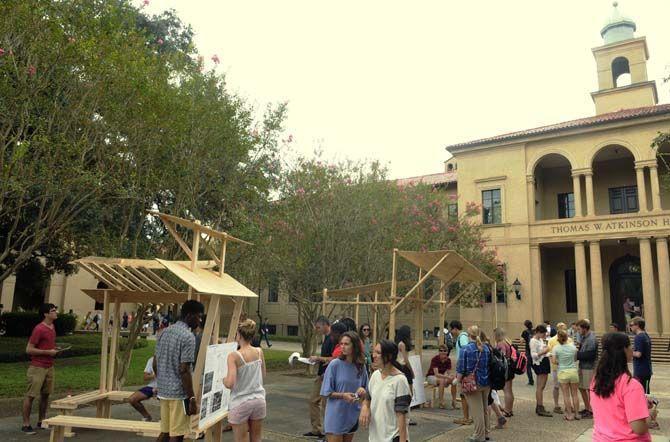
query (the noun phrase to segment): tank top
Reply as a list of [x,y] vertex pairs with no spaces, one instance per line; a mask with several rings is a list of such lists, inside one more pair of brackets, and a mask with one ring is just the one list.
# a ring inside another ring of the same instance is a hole
[[237,379],[231,391],[230,408],[234,408],[249,400],[256,399],[265,399],[265,391],[263,386],[262,371],[262,362],[261,358],[247,363],[240,352],[236,351],[242,361],[242,365],[237,368]]

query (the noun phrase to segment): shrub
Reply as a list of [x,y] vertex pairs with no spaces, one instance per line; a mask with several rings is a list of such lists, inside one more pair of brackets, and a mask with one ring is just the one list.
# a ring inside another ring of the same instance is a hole
[[[6,325],[6,336],[15,337],[29,337],[34,327],[42,320],[38,312],[7,312],[2,314],[2,319]],[[62,336],[70,334],[73,332],[76,326],[76,315],[67,314],[63,313],[59,313],[58,318],[54,323],[57,335]]]

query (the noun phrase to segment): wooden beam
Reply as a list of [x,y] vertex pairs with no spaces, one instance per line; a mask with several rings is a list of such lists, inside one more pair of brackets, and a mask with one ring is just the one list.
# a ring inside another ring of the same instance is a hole
[[328,289],[324,287],[323,291],[322,310],[322,314],[324,317],[328,317],[326,316],[327,312],[327,306],[328,300],[327,302],[328,296]]
[[205,241],[204,243],[204,247],[206,252],[215,262],[220,268],[221,266],[221,262],[219,256],[217,256],[216,252],[211,245],[209,241]]
[[116,390],[115,384],[116,370],[116,359],[120,329],[120,322],[121,318],[120,309],[120,302],[118,297],[114,297],[114,313],[112,325],[111,348],[108,365],[108,377],[106,390],[111,391]]
[[395,335],[396,316],[395,312],[396,308],[397,288],[397,260],[398,248],[393,248],[392,269],[391,292],[391,302],[389,314],[389,339],[394,341]]
[[356,324],[358,325],[359,323],[360,303],[360,294],[357,294],[356,297],[356,303],[354,309],[355,309],[354,318]]
[[141,271],[137,268],[132,267],[128,267],[127,270],[130,273],[134,274],[137,278],[142,280],[145,284],[151,287],[158,292],[163,292],[166,290],[147,275]]
[[[389,301],[380,301],[376,302],[372,301],[361,301],[357,303],[359,304],[357,305],[389,305],[393,304]],[[325,304],[332,305],[345,305],[349,306],[356,305],[355,301],[348,302],[350,301],[327,301],[327,303]]]
[[176,230],[175,226],[173,226],[171,222],[163,220],[166,227],[170,234],[171,234],[178,244],[186,254],[191,261],[193,258],[193,254],[190,248],[186,243],[181,236]]
[[163,285],[166,289],[166,291],[178,292],[180,291],[176,289],[164,280],[150,269],[146,268],[140,268],[144,270],[145,274],[158,283]]
[[[414,311],[415,327],[416,333],[415,337],[416,347],[415,352],[422,356],[423,344],[423,285],[422,283],[415,292],[415,296],[414,304],[415,306]],[[422,275],[423,270],[419,268],[418,276],[420,281],[426,280]]]
[[447,253],[422,277],[419,280],[406,294],[393,308],[394,312],[405,300],[405,299],[409,298],[411,294],[429,278],[432,274],[439,266],[449,255],[449,253]]
[[104,293],[103,310],[102,327],[103,331],[102,336],[101,361],[100,379],[99,386],[101,392],[107,392],[106,384],[107,380],[108,347],[108,341],[109,335],[108,331],[109,321],[109,294],[106,290]]
[[142,288],[147,291],[157,291],[153,287],[147,284],[142,280],[134,274],[122,266],[116,265],[116,270],[126,276],[126,278],[130,279],[137,285],[142,289]]
[[227,239],[224,238],[222,241],[221,256],[219,260],[220,262],[219,268],[220,266],[219,275],[222,277],[225,272],[225,264],[227,249]]
[[118,280],[122,281],[125,285],[131,289],[136,289],[142,290],[142,288],[138,285],[109,265],[107,264],[100,264],[99,267],[105,270],[109,274],[113,276]]
[[[446,286],[450,284],[454,279],[458,277],[458,276],[463,270],[463,268],[460,268],[449,281],[441,281],[441,286]],[[430,299],[426,301],[425,300],[424,306],[427,306],[428,303],[432,302],[434,297],[440,292],[434,292]]]
[[112,289],[123,289],[123,287],[120,287],[109,279],[109,277],[102,274],[97,270],[93,268],[88,264],[80,263],[79,265],[92,275],[97,279],[105,284]]
[[446,320],[446,285],[443,281],[439,290],[440,297],[439,314],[439,330],[440,330],[438,342],[439,345],[444,345],[446,341],[445,340],[445,335],[444,330],[445,328],[444,323]]
[[[220,297],[218,296],[213,296],[210,301],[207,312],[207,320],[204,326],[197,358],[193,375],[193,385],[195,394],[197,399],[197,403],[200,403],[202,392],[202,380],[207,349],[214,329],[215,319],[219,313]],[[195,420],[195,428],[191,429],[197,432],[197,420]]]
[[239,325],[239,319],[242,311],[243,305],[243,299],[234,299],[235,304],[231,318],[227,339],[227,342],[234,342],[237,333],[237,329]]
[[377,333],[378,311],[378,304],[377,306],[378,298],[378,293],[379,292],[375,291],[374,296],[374,303],[375,303],[372,308],[373,308],[373,318],[372,331],[373,345],[376,345],[377,341]]
[[494,318],[493,329],[495,330],[497,327],[498,322],[497,293],[497,283],[494,279],[492,286],[492,301],[494,305]]

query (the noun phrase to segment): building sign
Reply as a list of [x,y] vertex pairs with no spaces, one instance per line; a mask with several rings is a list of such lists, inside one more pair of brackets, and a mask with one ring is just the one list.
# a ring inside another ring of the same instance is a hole
[[660,215],[639,216],[621,215],[615,215],[597,220],[581,221],[570,221],[558,223],[546,223],[536,224],[531,226],[531,236],[538,238],[557,237],[580,236],[586,235],[593,236],[624,233],[628,234],[635,233],[652,233],[661,230],[670,229],[670,214],[665,214]]

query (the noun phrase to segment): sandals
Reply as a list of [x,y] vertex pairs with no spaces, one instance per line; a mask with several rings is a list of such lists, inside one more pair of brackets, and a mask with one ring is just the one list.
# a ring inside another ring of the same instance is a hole
[[503,409],[501,409],[502,414],[507,418],[513,417],[514,416],[513,412],[509,412]]

